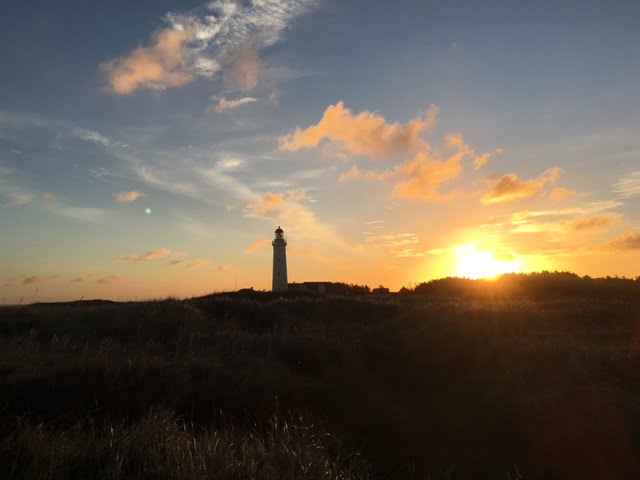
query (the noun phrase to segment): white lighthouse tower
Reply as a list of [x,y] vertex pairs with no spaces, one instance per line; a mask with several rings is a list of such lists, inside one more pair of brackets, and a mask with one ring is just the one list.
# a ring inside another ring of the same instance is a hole
[[287,274],[286,251],[286,247],[287,243],[284,237],[284,232],[279,226],[277,230],[275,230],[275,238],[272,243],[274,249],[273,256],[273,268],[272,291],[286,291],[288,285]]

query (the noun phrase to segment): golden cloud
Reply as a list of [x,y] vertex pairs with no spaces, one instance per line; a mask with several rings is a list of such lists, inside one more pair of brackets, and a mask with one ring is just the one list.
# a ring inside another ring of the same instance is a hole
[[490,159],[494,156],[503,154],[504,150],[500,148],[496,148],[493,152],[488,152],[481,155],[476,156],[473,161],[475,170],[477,170],[487,164]]
[[265,215],[277,211],[282,205],[284,201],[284,194],[276,194],[269,192],[258,202],[253,204],[248,204],[246,208],[249,213],[260,215]]
[[619,237],[605,245],[605,249],[623,252],[640,251],[640,231],[627,231]]
[[382,171],[361,171],[356,165],[347,172],[342,174],[339,178],[339,182],[344,183],[355,179],[382,180],[393,178],[399,179],[393,189],[393,195],[402,198],[430,200],[441,200],[451,198],[453,195],[442,195],[439,191],[442,184],[458,176],[462,171],[462,160],[473,153],[472,149],[465,144],[461,134],[449,134],[445,140],[445,146],[458,150],[447,159],[439,161],[424,153],[420,153],[413,158],[402,163],[393,169]]
[[325,111],[319,123],[303,130],[298,128],[293,132],[280,138],[280,150],[292,152],[302,149],[317,147],[322,141],[326,140],[338,148],[337,152],[363,156],[370,156],[378,158],[388,157],[394,154],[414,152],[419,149],[424,149],[428,145],[419,137],[422,133],[430,129],[435,125],[438,109],[433,104],[428,110],[424,119],[416,118],[403,125],[396,123],[389,123],[381,116],[375,113],[364,111],[354,115],[341,101],[334,105],[330,105]]
[[620,221],[620,216],[616,215],[610,215],[606,216],[596,216],[582,219],[578,219],[567,223],[568,228],[573,231],[601,230],[610,228]]
[[208,264],[210,262],[207,260],[199,260],[189,265],[188,264],[186,268],[189,270],[193,270],[198,269]]
[[267,246],[271,245],[271,241],[266,239],[264,239],[253,243],[246,248],[245,249],[245,253],[249,254],[254,252],[257,250]]
[[195,80],[193,74],[185,69],[185,61],[183,53],[183,45],[188,39],[188,32],[169,29],[164,29],[155,33],[152,38],[152,45],[148,47],[138,47],[125,57],[108,61],[101,64],[100,69],[106,74],[110,89],[118,95],[128,95],[133,93],[139,88],[147,88],[158,91],[171,87],[183,86]]
[[561,200],[579,194],[576,191],[560,187],[555,187],[557,188],[553,188],[549,194],[549,198],[553,200]]
[[504,175],[496,181],[490,189],[482,196],[481,201],[483,205],[512,201],[525,198],[529,198],[535,195],[542,190],[549,184],[555,184],[563,171],[557,167],[553,167],[542,173],[539,177],[528,180],[520,180],[515,173],[509,173]]
[[136,191],[130,191],[128,192],[121,192],[114,194],[114,197],[117,202],[122,204],[129,203],[133,203],[137,201],[140,197],[144,196],[144,193]]
[[120,261],[130,262],[134,262],[149,261],[154,259],[163,257],[167,256],[171,254],[171,250],[167,248],[161,248],[161,249],[150,251],[142,255],[136,255],[120,256],[116,258]]

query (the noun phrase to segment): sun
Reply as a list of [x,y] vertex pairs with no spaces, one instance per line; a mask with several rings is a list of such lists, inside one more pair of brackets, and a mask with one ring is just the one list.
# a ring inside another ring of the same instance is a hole
[[456,276],[473,279],[488,278],[494,278],[499,275],[507,273],[517,273],[522,272],[522,261],[511,255],[506,256],[502,255],[494,254],[490,252],[477,250],[473,247],[465,246],[456,252],[457,259]]

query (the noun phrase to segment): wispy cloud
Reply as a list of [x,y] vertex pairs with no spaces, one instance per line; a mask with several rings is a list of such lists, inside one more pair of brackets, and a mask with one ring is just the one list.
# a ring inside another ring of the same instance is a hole
[[141,262],[153,260],[157,258],[165,257],[171,255],[172,251],[167,248],[162,248],[150,251],[144,254],[140,255],[133,255],[121,256],[117,257],[117,260],[127,262]]
[[245,253],[249,254],[255,252],[255,251],[268,246],[271,245],[271,240],[263,239],[264,240],[259,240],[257,241],[245,248]]
[[400,257],[416,257],[423,256],[425,253],[416,250],[414,246],[421,243],[419,236],[414,233],[386,234],[380,234],[369,232],[364,232],[365,241],[365,245],[372,248],[383,248],[393,255]]
[[187,269],[189,270],[193,270],[198,269],[208,264],[210,262],[207,260],[199,260],[186,266]]
[[509,173],[504,175],[498,179],[490,181],[492,185],[488,191],[482,196],[481,201],[483,205],[512,201],[531,197],[543,190],[546,186],[555,184],[563,171],[559,167],[554,167],[547,170],[537,177],[529,180],[522,180],[514,173]]
[[177,259],[173,260],[168,264],[173,265],[177,265],[184,262],[184,260],[180,259]]
[[222,64],[225,66],[224,79],[225,84],[229,87],[244,90],[250,90],[255,88],[264,70],[264,65],[259,56],[259,45],[255,38],[250,38],[231,51],[222,60]]
[[624,198],[626,199],[635,197],[640,196],[640,171],[634,171],[620,178],[613,186],[613,190],[620,198]]
[[4,200],[0,200],[0,208],[9,208],[20,207],[28,204],[32,201],[34,197],[33,193],[26,189],[17,185],[15,179],[15,170],[7,168],[0,167],[0,196],[5,198]]
[[95,283],[102,284],[109,284],[120,281],[122,277],[118,275],[110,275],[98,279]]
[[262,0],[258,2],[243,2],[238,0],[210,1],[203,6],[187,12],[168,12],[164,18],[167,26],[154,32],[148,46],[138,47],[125,56],[104,62],[100,69],[106,74],[110,89],[117,94],[128,95],[142,88],[158,91],[171,87],[183,86],[199,78],[210,78],[223,69],[226,82],[238,88],[249,89],[256,86],[263,68],[258,53],[259,49],[279,41],[283,32],[295,18],[307,11],[316,2],[312,0]]
[[22,283],[25,284],[30,284],[37,283],[41,281],[42,281],[42,277],[38,275],[33,275],[35,276],[31,276],[24,279]]
[[123,204],[135,203],[138,199],[145,195],[144,193],[137,191],[130,191],[128,192],[121,192],[114,194],[114,197],[117,202]]
[[73,135],[85,141],[93,143],[100,144],[107,147],[118,144],[118,143],[96,131],[77,127],[72,129]]
[[229,271],[229,267],[226,265],[222,265],[216,268],[216,272],[224,273],[228,271]]
[[256,102],[258,98],[252,97],[246,97],[235,99],[229,99],[222,97],[217,100],[217,104],[209,108],[209,110],[216,113],[222,113],[230,110],[234,110],[240,108],[241,106]]

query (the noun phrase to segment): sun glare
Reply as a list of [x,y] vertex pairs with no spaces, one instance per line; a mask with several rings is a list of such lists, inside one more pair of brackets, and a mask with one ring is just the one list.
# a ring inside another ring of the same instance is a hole
[[472,279],[488,278],[490,279],[502,274],[509,273],[517,273],[522,272],[522,261],[511,256],[503,259],[490,252],[477,250],[473,247],[465,247],[457,250],[457,262],[456,275],[460,277],[464,277]]

